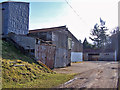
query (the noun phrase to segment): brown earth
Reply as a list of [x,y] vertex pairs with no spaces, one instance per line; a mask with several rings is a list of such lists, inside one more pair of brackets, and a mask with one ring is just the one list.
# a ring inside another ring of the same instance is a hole
[[54,71],[56,71],[58,73],[77,73],[79,74],[75,76],[74,79],[71,80],[57,87],[60,88],[117,88],[118,80],[118,62],[113,62],[97,61],[90,61],[92,62],[87,62],[75,63],[71,63],[73,64],[69,67],[63,68],[54,69]]

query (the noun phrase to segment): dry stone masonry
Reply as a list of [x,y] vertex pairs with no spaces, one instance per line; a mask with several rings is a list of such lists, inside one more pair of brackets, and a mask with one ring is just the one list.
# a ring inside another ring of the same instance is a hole
[[3,2],[2,4],[3,12],[2,10],[3,16],[3,34],[5,35],[11,32],[16,33],[14,34],[19,34],[24,35],[28,34],[29,19],[29,3],[23,2]]

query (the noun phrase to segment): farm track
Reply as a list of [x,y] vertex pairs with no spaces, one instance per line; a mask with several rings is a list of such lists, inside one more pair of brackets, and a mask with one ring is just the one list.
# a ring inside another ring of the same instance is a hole
[[[118,77],[118,62],[93,62],[92,61],[93,65],[98,65],[96,66],[98,67],[87,70],[84,71],[79,73],[79,74],[75,76],[75,78],[57,87],[60,88],[110,88],[117,89]],[[87,63],[89,64],[88,61]]]

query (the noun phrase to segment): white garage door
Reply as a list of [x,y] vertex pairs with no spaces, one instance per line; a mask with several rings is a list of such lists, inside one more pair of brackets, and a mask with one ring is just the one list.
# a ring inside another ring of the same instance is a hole
[[76,62],[83,61],[83,53],[81,52],[71,52],[71,60],[72,62]]

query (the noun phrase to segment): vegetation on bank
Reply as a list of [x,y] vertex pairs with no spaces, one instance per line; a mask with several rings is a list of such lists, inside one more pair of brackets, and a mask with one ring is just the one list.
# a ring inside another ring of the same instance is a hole
[[54,72],[46,66],[44,64],[40,64],[38,63],[33,59],[23,54],[17,49],[12,44],[5,41],[0,41],[2,44],[2,88],[48,88],[55,87],[73,78],[74,76],[74,74],[59,74]]

